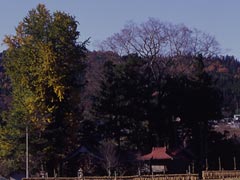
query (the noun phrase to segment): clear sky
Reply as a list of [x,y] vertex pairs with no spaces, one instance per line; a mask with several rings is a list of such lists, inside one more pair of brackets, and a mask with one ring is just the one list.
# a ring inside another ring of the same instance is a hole
[[[28,11],[37,6],[37,4],[42,3],[52,12],[56,10],[64,11],[76,17],[76,20],[80,23],[79,30],[81,33],[81,39],[82,41],[91,36],[91,42],[89,46],[90,51],[94,49],[94,44],[117,32],[123,27],[125,23],[131,20],[137,23],[145,22],[150,17],[158,18],[162,21],[170,22],[174,24],[182,23],[191,28],[196,28],[212,35],[217,39],[220,44],[224,54],[234,55],[240,60],[240,0],[67,0],[1,0],[0,3],[0,40],[2,41],[5,35],[11,34],[15,34],[15,28],[22,19],[27,15]],[[7,48],[3,45],[0,46],[0,51],[1,51]]]

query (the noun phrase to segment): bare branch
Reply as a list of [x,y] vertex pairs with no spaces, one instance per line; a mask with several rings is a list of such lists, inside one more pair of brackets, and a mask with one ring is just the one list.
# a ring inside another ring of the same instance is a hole
[[103,47],[102,50],[110,50],[115,52],[121,55],[125,55],[133,53],[136,53],[142,57],[147,58],[150,60],[153,60],[159,57],[174,56],[181,56],[202,54],[204,56],[210,56],[218,54],[220,51],[219,45],[215,38],[212,36],[195,29],[191,29],[182,24],[174,25],[170,23],[166,23],[153,18],[149,18],[149,20],[139,25],[132,22],[124,26],[124,27],[120,32],[113,35],[106,40],[102,42],[101,47]]
[[103,160],[102,159],[102,164],[103,168],[107,171],[108,175],[111,176],[111,169],[116,167],[119,163],[119,159],[117,155],[117,150],[116,146],[113,141],[107,140],[106,140],[102,142],[102,144],[100,148],[100,152],[102,156]]

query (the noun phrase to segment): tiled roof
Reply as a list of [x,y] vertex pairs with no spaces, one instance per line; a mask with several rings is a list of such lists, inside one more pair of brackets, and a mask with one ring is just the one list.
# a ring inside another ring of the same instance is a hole
[[152,160],[150,159],[157,160],[165,160],[169,159],[172,160],[173,158],[169,155],[166,153],[166,147],[153,147],[152,150],[152,152],[148,154],[142,156],[137,159],[140,160]]

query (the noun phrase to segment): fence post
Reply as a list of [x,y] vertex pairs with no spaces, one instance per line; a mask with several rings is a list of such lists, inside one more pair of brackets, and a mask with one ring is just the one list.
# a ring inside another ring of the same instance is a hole
[[222,170],[221,165],[221,159],[222,158],[218,157],[219,170],[220,172]]
[[234,165],[234,170],[236,170],[236,157],[234,155],[233,159]]
[[205,164],[206,168],[205,168],[207,172],[208,170],[208,159],[206,157],[205,162]]
[[194,160],[192,163],[192,172],[194,175],[195,169],[194,164]]

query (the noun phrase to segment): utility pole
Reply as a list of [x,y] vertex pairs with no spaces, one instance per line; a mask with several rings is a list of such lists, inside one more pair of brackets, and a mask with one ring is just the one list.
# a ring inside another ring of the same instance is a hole
[[29,159],[28,144],[28,137],[29,139],[28,134],[28,127],[26,124],[26,178],[29,178]]

